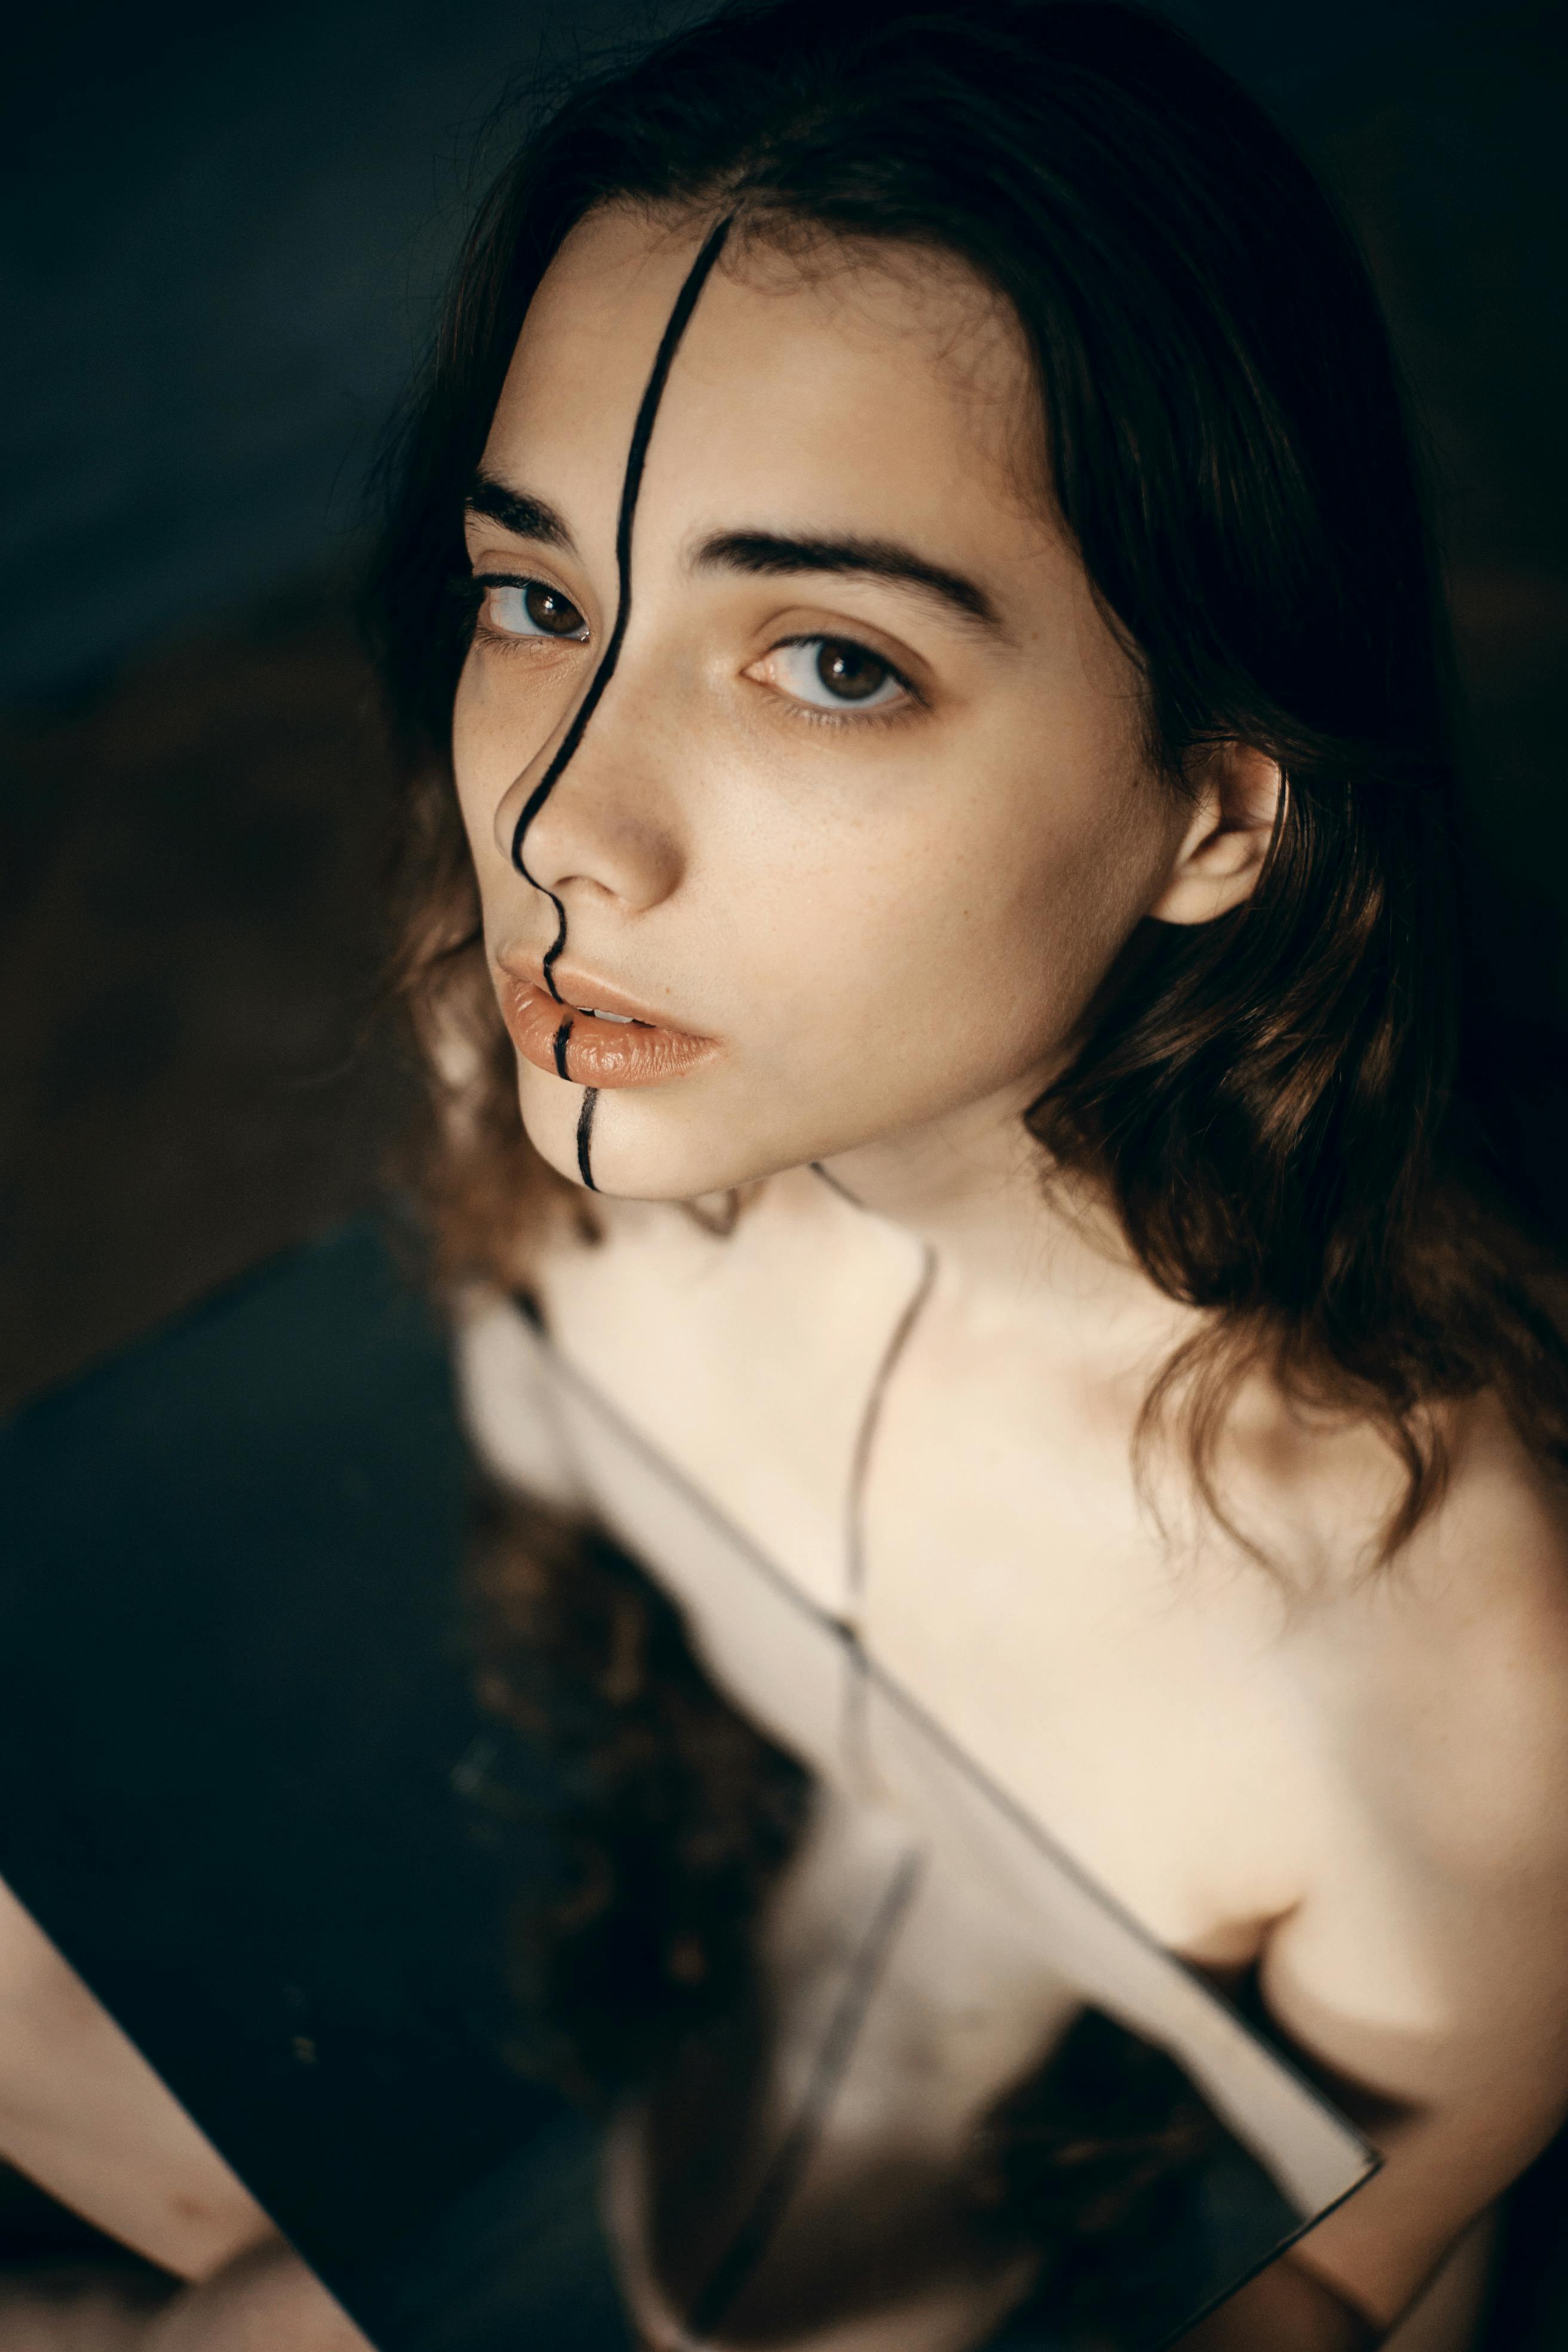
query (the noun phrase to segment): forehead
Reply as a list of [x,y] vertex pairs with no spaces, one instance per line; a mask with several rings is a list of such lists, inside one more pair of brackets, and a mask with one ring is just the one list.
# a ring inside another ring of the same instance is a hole
[[[661,403],[639,507],[639,533],[653,509],[684,529],[745,519],[936,537],[956,560],[1001,530],[1039,538],[1037,406],[1019,331],[1005,307],[955,260],[907,248],[851,247],[824,241],[801,253],[732,236],[687,329]],[[528,313],[486,446],[485,468],[567,504],[590,534],[611,525],[634,419],[666,322],[701,241],[703,226],[668,226],[619,205],[580,224],[551,266]]]

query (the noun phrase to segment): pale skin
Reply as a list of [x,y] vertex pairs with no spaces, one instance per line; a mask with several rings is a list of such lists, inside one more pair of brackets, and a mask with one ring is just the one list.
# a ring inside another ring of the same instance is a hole
[[[1132,1265],[1095,1202],[1047,1192],[1016,1115],[1056,1069],[1097,986],[1140,922],[1205,923],[1247,898],[1266,854],[1280,779],[1259,751],[1221,745],[1174,791],[1149,769],[1136,676],[1038,489],[1037,431],[1012,331],[961,272],[921,256],[824,255],[814,267],[738,250],[712,278],[670,379],[637,518],[634,618],[612,688],[528,839],[529,868],[568,908],[573,966],[721,1047],[678,1080],[601,1096],[594,1145],[606,1245],[554,1250],[538,1275],[559,1340],[659,1445],[814,1593],[837,1572],[845,1466],[866,1381],[924,1240],[939,1253],[937,1288],[889,1397],[869,1496],[868,1638],[1162,1941],[1222,1973],[1256,1965],[1273,2019],[1379,2139],[1384,2171],[1192,2341],[1215,2352],[1335,2352],[1384,2336],[1413,2352],[1458,2352],[1469,2330],[1463,2267],[1402,2326],[1428,2280],[1568,2111],[1568,1566],[1562,1509],[1488,1404],[1458,1420],[1451,1492],[1391,1570],[1366,1572],[1370,1536],[1397,1488],[1394,1465],[1369,1434],[1247,1395],[1226,1465],[1236,1510],[1272,1555],[1269,1572],[1193,1521],[1177,1466],[1160,1472],[1163,1535],[1135,1497],[1129,1442],[1145,1381],[1189,1322]],[[511,827],[584,688],[615,612],[614,526],[626,444],[654,348],[705,226],[611,208],[574,234],[531,311],[484,454],[492,481],[546,504],[563,530],[544,537],[471,517],[474,568],[542,583],[556,635],[493,598],[458,697],[455,758],[492,954],[549,946],[554,912],[510,865]],[[344,2352],[362,2341],[22,1912],[0,1911],[0,2152],[192,2285],[155,2317],[34,2313],[18,2348]],[[697,556],[715,533],[897,543],[979,590],[992,622],[871,572],[748,573]],[[535,1146],[573,1181],[581,1087],[523,1064],[520,1101]],[[900,685],[836,707],[799,636],[854,645]],[[755,1185],[738,1231],[717,1244],[662,1203]],[[807,1171],[816,1160],[872,1213],[849,1208]]]
[[156,2309],[118,2294],[110,2284],[48,2287],[0,2280],[0,2340],[10,2352],[364,2352],[365,2339],[286,2243],[247,2190],[8,1890],[0,1889],[0,2155],[99,2227],[170,2274],[170,2294]]
[[[1207,922],[1247,896],[1266,852],[1280,778],[1259,751],[1222,745],[1173,793],[1149,769],[1135,673],[1038,490],[1027,381],[1006,324],[962,274],[924,257],[749,253],[721,262],[682,345],[658,420],[637,518],[633,618],[612,687],[526,843],[529,869],[568,909],[564,993],[581,1006],[605,982],[723,1050],[674,1083],[600,1096],[593,1151],[608,1246],[560,1254],[542,1276],[552,1329],[663,1450],[815,1591],[837,1575],[845,1458],[866,1376],[906,1286],[917,1236],[939,1252],[938,1287],[889,1399],[870,1498],[868,1634],[880,1654],[1165,1942],[1219,1969],[1256,1966],[1275,2021],[1378,2127],[1384,2172],[1213,2328],[1214,2342],[1349,2344],[1394,2326],[1451,2247],[1551,2135],[1568,2104],[1568,1839],[1553,1793],[1568,1759],[1568,1593],[1562,1508],[1488,1404],[1456,1419],[1457,1474],[1447,1499],[1390,1570],[1367,1573],[1374,1530],[1398,1491],[1395,1465],[1365,1430],[1299,1416],[1265,1391],[1245,1399],[1226,1465],[1236,1510],[1276,1559],[1265,1573],[1220,1536],[1162,1538],[1134,1496],[1129,1443],[1146,1379],[1191,1323],[1132,1264],[1092,1202],[1047,1196],[1016,1114],[1052,1075],[1093,992],[1139,921]],[[705,225],[655,223],[626,207],[586,224],[558,258],[524,331],[483,458],[491,479],[546,503],[565,528],[549,542],[471,517],[475,572],[539,579],[578,634],[546,634],[494,597],[458,696],[456,763],[494,953],[549,945],[555,915],[510,865],[512,826],[580,697],[616,608],[613,533],[623,457],[653,349]],[[731,532],[902,545],[982,589],[994,628],[869,572],[748,575],[704,553]],[[524,1063],[520,1100],[534,1144],[570,1178],[581,1089]],[[853,644],[905,683],[847,710],[788,638]],[[720,1246],[650,1203],[767,1179],[736,1234]],[[875,1213],[858,1217],[805,1171],[816,1160]],[[1167,1522],[1182,1527],[1181,1477],[1166,1468]]]

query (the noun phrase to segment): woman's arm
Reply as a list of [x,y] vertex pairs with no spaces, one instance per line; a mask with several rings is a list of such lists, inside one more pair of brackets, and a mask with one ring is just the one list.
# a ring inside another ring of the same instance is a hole
[[200,2130],[13,1895],[0,1885],[0,2153],[58,2199],[172,2274],[168,2295],[161,2302],[107,2275],[51,2283],[0,2279],[0,2341],[8,2352],[370,2352],[365,2340],[284,2241]]
[[317,2277],[281,2239],[251,2249],[212,2279],[178,2295],[154,2320],[134,2352],[375,2352]]
[[1473,2352],[1479,2323],[1484,2313],[1497,2237],[1495,2212],[1489,2212],[1461,2237],[1437,2272],[1390,2334],[1381,2335],[1373,2324],[1288,2254],[1184,2338],[1173,2352],[1362,2352],[1362,2347],[1381,2345],[1384,2352]]
[[1568,2116],[1568,1546],[1562,1497],[1531,1477],[1507,1432],[1483,1425],[1473,1433],[1446,1503],[1402,1556],[1353,1595],[1352,1643],[1340,1627],[1320,1694],[1325,1737],[1340,1774],[1342,1801],[1325,1814],[1312,1883],[1265,1944],[1257,1985],[1267,2019],[1382,2151],[1383,2170],[1300,2241],[1289,2263],[1331,2299],[1318,2325],[1332,2347],[1331,2299],[1367,2315],[1393,2352],[1453,2352],[1470,2342],[1487,2258],[1486,2216]]
[[186,2280],[200,2280],[274,2234],[268,2219],[152,2068],[13,1895],[0,1883],[0,2156],[61,2202],[162,2269]]
[[175,2290],[161,2305],[109,2283],[0,2285],[0,2338],[8,2352],[374,2352],[321,2283],[279,2238],[252,2247],[202,2284]]
[[1286,2256],[1270,2266],[1181,2340],[1173,2352],[1368,2352],[1380,2342],[1379,2331],[1336,2294]]

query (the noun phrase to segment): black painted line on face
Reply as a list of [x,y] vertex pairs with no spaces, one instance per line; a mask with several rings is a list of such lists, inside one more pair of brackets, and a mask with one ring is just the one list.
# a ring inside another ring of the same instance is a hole
[[554,1035],[552,1045],[553,1057],[557,1074],[563,1079],[569,1078],[566,1053],[574,1024],[570,1017],[561,1023]]
[[588,1087],[584,1091],[576,1129],[576,1148],[579,1171],[585,1187],[591,1191],[597,1191],[591,1166],[591,1143],[594,1120],[599,1089]]
[[[707,236],[684,280],[668,319],[638,408],[626,463],[616,526],[617,605],[615,622],[603,655],[558,751],[526,801],[513,830],[511,861],[522,877],[550,899],[557,914],[556,938],[543,958],[543,979],[551,996],[563,1003],[554,981],[554,966],[567,944],[567,915],[563,901],[529,872],[523,854],[525,835],[574,755],[618,661],[631,610],[631,554],[633,525],[647,450],[669,370],[699,298],[731,226],[733,215],[726,215]],[[587,1145],[592,1128],[591,1089],[578,1125],[578,1156],[585,1184],[593,1188],[587,1163]],[[556,1034],[556,1068],[565,1076],[561,1033]]]
[[562,1000],[553,977],[553,968],[566,944],[567,928],[566,909],[563,901],[553,894],[550,893],[558,919],[556,937],[542,960],[542,974],[547,989],[559,1003]]
[[558,751],[527,800],[513,829],[512,857],[517,869],[556,905],[564,927],[564,912],[555,896],[528,874],[521,852],[526,833],[578,749],[586,728],[616,667],[629,619],[631,601],[630,558],[635,512],[651,435],[669,369],[699,296],[731,225],[727,217],[709,235],[682,285],[668,321],[638,409],[625,469],[616,530],[618,592],[616,618],[601,660]]

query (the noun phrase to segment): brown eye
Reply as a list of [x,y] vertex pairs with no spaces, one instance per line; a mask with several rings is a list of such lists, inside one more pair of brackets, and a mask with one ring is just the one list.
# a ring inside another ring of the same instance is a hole
[[560,591],[539,580],[505,582],[492,580],[487,585],[486,615],[489,626],[498,633],[519,637],[537,636],[583,640],[587,636],[587,626],[580,612]]
[[823,636],[787,640],[774,648],[770,657],[778,684],[794,699],[818,712],[881,709],[910,702],[910,688],[890,664],[857,641]]
[[869,699],[889,677],[888,667],[864,647],[850,641],[821,639],[814,666],[817,679],[837,699],[857,701]]

